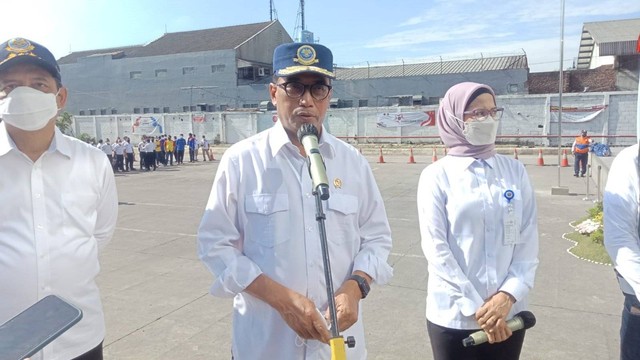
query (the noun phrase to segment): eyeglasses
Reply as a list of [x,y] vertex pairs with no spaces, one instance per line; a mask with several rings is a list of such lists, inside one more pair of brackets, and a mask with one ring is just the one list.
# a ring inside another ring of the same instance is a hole
[[471,115],[474,120],[478,121],[482,121],[486,119],[489,115],[495,120],[500,120],[502,116],[504,108],[500,107],[496,107],[491,109],[483,109],[481,108],[463,112],[464,115]]
[[313,98],[317,100],[324,100],[328,96],[332,86],[320,83],[307,85],[297,82],[284,82],[286,83],[277,84],[277,86],[282,88],[289,97],[294,98],[301,98],[307,90],[308,90]]

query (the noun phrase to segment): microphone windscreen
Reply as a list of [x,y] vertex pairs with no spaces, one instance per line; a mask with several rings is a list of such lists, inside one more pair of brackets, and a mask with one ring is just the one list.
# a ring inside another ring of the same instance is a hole
[[303,138],[308,135],[313,135],[317,137],[318,137],[318,132],[315,126],[311,124],[307,123],[304,123],[299,129],[297,134],[298,138],[298,139],[301,143]]
[[522,311],[515,315],[516,316],[520,317],[523,321],[524,325],[524,329],[528,329],[532,327],[536,324],[536,319],[534,315],[534,314],[529,311]]

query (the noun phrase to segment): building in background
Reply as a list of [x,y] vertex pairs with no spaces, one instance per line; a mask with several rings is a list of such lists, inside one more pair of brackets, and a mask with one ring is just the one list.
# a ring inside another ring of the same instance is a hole
[[166,34],[148,44],[115,48],[74,52],[59,59],[62,75],[71,95],[66,107],[67,111],[75,115],[99,115],[129,113],[137,114],[152,113],[170,113],[200,111],[210,112],[243,107],[257,108],[260,101],[267,97],[266,85],[271,79],[273,50],[280,44],[293,41],[278,20],[268,22]]
[[[271,81],[273,49],[279,44],[293,41],[277,19],[269,22],[165,34],[149,44],[75,52],[59,59],[62,75],[71,94],[65,110],[75,115],[94,115],[205,112],[248,109],[272,110],[266,86]],[[528,69],[526,54],[415,64],[388,65],[354,68],[336,67],[337,78],[334,84],[334,97],[331,101],[332,108],[438,104],[438,100],[451,85],[463,81],[475,81],[489,84],[500,94],[526,94]]]

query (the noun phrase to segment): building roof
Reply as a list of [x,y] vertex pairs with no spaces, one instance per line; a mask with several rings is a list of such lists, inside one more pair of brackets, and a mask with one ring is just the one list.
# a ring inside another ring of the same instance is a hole
[[164,34],[159,38],[145,45],[139,45],[116,48],[102,49],[74,52],[59,59],[59,64],[64,64],[75,63],[79,58],[100,55],[108,55],[124,57],[143,57],[184,53],[205,51],[235,49],[254,36],[273,24],[279,20],[265,22],[191,31],[168,33]]
[[528,69],[528,65],[526,55],[516,55],[512,56],[507,56],[436,62],[428,63],[409,64],[348,68],[340,67],[336,68],[336,78],[339,80],[351,80],[373,78],[401,77],[446,74],[465,73],[502,70],[515,69]]
[[582,33],[579,51],[577,68],[582,69],[586,69],[590,68],[591,59],[595,45],[597,44],[599,48],[599,56],[631,55],[636,53],[635,49],[640,31],[640,18],[634,19],[616,20],[584,23]]

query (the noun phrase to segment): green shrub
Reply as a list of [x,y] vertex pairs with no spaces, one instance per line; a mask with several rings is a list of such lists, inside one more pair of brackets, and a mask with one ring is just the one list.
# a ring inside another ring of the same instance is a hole
[[602,202],[596,202],[594,207],[591,208],[587,210],[589,217],[595,221],[597,220],[595,218],[599,216],[600,221],[602,220],[603,206]]
[[589,237],[595,244],[602,245],[604,244],[604,239],[603,228],[601,227],[589,235]]

